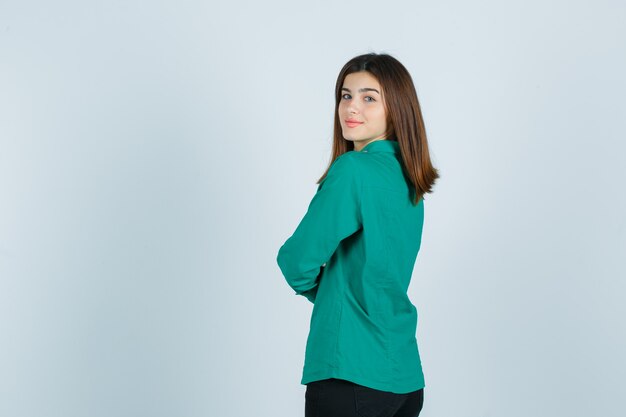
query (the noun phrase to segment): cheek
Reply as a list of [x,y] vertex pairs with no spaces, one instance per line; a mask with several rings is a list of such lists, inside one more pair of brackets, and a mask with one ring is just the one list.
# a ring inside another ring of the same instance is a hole
[[383,110],[385,109],[380,109],[376,114],[376,118],[377,124],[379,124],[381,126],[385,126],[387,123],[387,116],[385,111]]

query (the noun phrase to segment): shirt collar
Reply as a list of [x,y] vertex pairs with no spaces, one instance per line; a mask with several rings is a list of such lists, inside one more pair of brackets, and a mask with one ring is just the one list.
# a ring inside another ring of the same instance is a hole
[[381,152],[385,152],[398,153],[400,152],[398,143],[396,140],[386,139],[376,140],[369,143],[364,147],[362,148],[360,152],[370,153]]

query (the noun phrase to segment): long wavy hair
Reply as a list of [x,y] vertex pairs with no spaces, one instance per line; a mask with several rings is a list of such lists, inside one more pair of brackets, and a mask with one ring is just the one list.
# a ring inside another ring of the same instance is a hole
[[415,87],[409,72],[397,59],[387,54],[368,53],[354,58],[347,62],[339,73],[335,88],[335,106],[332,154],[331,159],[324,173],[317,182],[318,185],[326,176],[334,160],[343,153],[354,150],[354,145],[352,141],[346,140],[343,136],[338,112],[338,108],[342,97],[342,88],[346,76],[354,72],[366,71],[376,78],[381,87],[386,110],[388,131],[385,140],[396,140],[399,145],[402,159],[403,171],[413,187],[414,195],[413,204],[417,205],[426,193],[431,193],[434,184],[439,175],[438,170],[434,168],[431,162],[424,123]]

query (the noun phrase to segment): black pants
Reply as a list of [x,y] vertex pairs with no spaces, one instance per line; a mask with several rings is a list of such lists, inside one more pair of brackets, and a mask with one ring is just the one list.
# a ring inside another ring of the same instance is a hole
[[423,389],[405,394],[399,394],[378,390],[360,385],[346,380],[332,378],[308,383],[305,395],[305,417],[417,417],[421,411],[423,404]]

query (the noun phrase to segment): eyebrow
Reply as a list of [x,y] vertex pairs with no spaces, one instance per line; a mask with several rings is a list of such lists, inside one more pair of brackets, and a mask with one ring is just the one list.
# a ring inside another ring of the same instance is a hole
[[[362,88],[357,91],[363,93],[361,92],[373,91],[379,94],[381,93],[377,90],[373,88]],[[342,86],[342,90],[344,90],[348,92],[351,92],[351,90],[347,88],[343,87]]]

